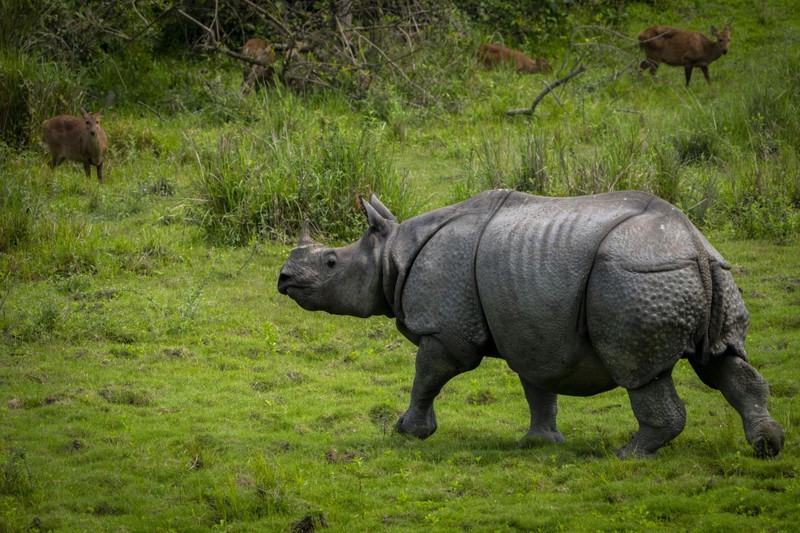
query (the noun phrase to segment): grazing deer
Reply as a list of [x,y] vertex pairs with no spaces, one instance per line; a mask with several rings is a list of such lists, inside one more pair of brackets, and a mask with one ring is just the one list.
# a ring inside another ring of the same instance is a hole
[[485,68],[492,69],[501,64],[505,63],[513,65],[517,71],[524,73],[541,73],[548,72],[552,69],[547,61],[539,58],[534,60],[519,51],[511,49],[496,43],[484,43],[479,46],[477,53],[478,61],[483,64]]
[[82,163],[87,177],[91,177],[91,166],[96,166],[98,181],[103,183],[102,170],[104,157],[108,147],[107,137],[100,123],[102,116],[102,110],[95,114],[91,114],[81,107],[82,118],[69,115],[59,115],[43,122],[44,139],[50,150],[52,157],[50,165],[53,169],[67,159],[77,162]]
[[265,40],[258,38],[248,39],[242,49],[242,54],[258,61],[263,65],[249,64],[244,67],[243,72],[242,92],[247,92],[252,85],[257,87],[261,83],[269,81],[273,73],[272,64],[276,61],[276,56],[270,44]]
[[727,24],[722,31],[717,31],[715,27],[711,26],[711,34],[717,38],[716,42],[699,33],[663,26],[656,26],[648,28],[638,35],[639,45],[646,55],[646,59],[639,65],[638,72],[649,67],[651,75],[655,75],[660,62],[672,66],[684,66],[686,86],[689,86],[693,68],[700,68],[710,88],[711,82],[708,70],[708,65],[723,55],[727,54],[729,49],[731,29]]

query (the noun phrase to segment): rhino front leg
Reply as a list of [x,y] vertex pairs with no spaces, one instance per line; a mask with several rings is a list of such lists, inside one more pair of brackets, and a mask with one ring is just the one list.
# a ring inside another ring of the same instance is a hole
[[711,387],[720,390],[725,398],[739,413],[743,422],[746,439],[754,448],[757,456],[764,458],[777,456],[784,446],[784,431],[780,424],[773,419],[767,409],[769,387],[765,379],[749,363],[737,356],[727,355],[722,357],[713,357],[706,365],[690,357],[692,366],[702,381]]
[[416,358],[416,368],[409,408],[399,419],[397,423],[397,430],[401,433],[409,433],[421,439],[425,439],[436,431],[437,425],[433,404],[436,397],[447,382],[456,375],[475,368],[478,364],[466,365],[450,353],[440,341],[429,335],[421,339]]
[[639,429],[630,444],[617,451],[617,455],[622,458],[632,457],[653,457],[657,455],[657,450],[681,433],[685,425],[686,417],[684,405],[678,396],[671,376],[672,368],[658,376],[651,382],[639,388],[627,390],[635,417],[639,423]]
[[521,381],[530,410],[530,429],[520,442],[520,446],[527,447],[545,443],[562,443],[566,440],[556,427],[557,405],[557,394],[543,391],[520,376]]

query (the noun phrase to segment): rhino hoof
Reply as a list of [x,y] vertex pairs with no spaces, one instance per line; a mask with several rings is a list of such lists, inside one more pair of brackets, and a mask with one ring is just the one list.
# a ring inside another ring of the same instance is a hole
[[546,432],[536,432],[534,433],[530,432],[523,437],[519,442],[519,446],[522,448],[529,448],[544,445],[565,443],[565,438],[559,431],[552,432],[551,430]]
[[761,429],[753,444],[756,456],[763,459],[777,457],[784,445],[784,433],[782,427],[773,420],[769,420]]
[[648,451],[638,446],[629,445],[616,451],[615,454],[619,459],[649,459],[658,457],[657,451]]
[[405,414],[399,418],[396,425],[396,429],[398,433],[409,434],[414,436],[422,440],[426,439],[436,431],[437,427],[435,420],[431,423],[416,424],[410,423],[407,418],[407,414]]

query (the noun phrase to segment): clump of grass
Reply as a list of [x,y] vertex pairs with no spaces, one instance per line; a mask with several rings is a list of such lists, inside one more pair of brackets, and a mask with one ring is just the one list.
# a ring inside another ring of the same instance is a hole
[[41,124],[43,120],[60,113],[74,112],[69,105],[80,100],[81,90],[75,74],[63,65],[40,60],[10,49],[0,47],[0,141],[14,147],[28,147],[33,140],[41,135]]
[[9,496],[20,499],[25,500],[30,498],[34,492],[35,486],[32,475],[27,465],[25,452],[17,449],[11,449],[5,455],[4,459],[0,464],[0,495]]
[[198,199],[191,211],[191,218],[201,226],[212,241],[235,245],[245,244],[255,237],[283,238],[296,232],[304,218],[309,218],[324,234],[340,239],[352,239],[363,233],[362,217],[356,202],[356,195],[376,192],[386,204],[392,207],[400,219],[409,215],[413,204],[406,192],[405,179],[381,153],[367,129],[357,134],[333,130],[297,137],[285,133],[281,136],[264,139],[225,137],[220,141],[218,152],[207,157],[198,154],[199,175],[194,180]]
[[152,394],[148,392],[140,390],[129,385],[123,385],[121,386],[109,386],[100,390],[98,394],[109,403],[119,405],[128,405],[138,407],[144,407],[150,405],[152,401]]
[[64,309],[59,302],[52,298],[43,298],[22,309],[17,309],[15,313],[7,315],[3,314],[4,321],[3,328],[8,339],[18,342],[33,342],[50,337],[62,327]]
[[45,246],[49,251],[50,258],[49,262],[51,270],[54,274],[61,276],[67,276],[93,273],[97,272],[100,261],[100,255],[102,239],[92,224],[80,219],[71,219],[53,228],[50,237]]
[[702,130],[688,130],[677,132],[673,138],[673,144],[681,163],[686,164],[701,162],[713,161],[718,157],[719,151],[717,144],[718,138],[714,132]]
[[39,196],[33,191],[31,187],[21,180],[6,175],[0,179],[0,252],[7,252],[16,247],[27,242],[34,228],[40,208],[41,201]]

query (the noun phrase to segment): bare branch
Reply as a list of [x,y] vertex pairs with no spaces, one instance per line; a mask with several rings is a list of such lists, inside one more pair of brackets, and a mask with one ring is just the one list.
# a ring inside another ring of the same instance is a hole
[[554,89],[574,77],[580,74],[586,70],[586,66],[582,65],[580,67],[561,78],[552,84],[547,84],[547,88],[540,93],[533,102],[530,108],[516,109],[507,110],[507,115],[514,115],[521,114],[532,115],[536,107],[544,97]]

